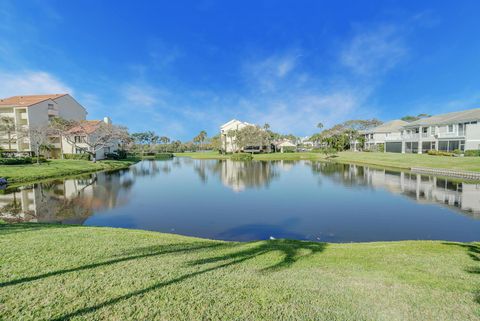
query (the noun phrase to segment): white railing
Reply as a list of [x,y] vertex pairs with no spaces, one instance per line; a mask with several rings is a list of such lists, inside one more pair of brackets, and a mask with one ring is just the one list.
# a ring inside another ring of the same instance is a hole
[[463,137],[465,136],[465,132],[447,132],[443,133],[438,133],[438,137],[441,138],[459,137]]

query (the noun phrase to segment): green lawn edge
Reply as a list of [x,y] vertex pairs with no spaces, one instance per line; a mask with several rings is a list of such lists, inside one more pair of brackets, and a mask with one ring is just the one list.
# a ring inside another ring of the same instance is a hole
[[73,177],[85,174],[97,172],[118,170],[127,168],[141,160],[133,157],[132,159],[120,160],[102,160],[94,163],[86,160],[49,160],[48,162],[39,164],[17,165],[0,165],[0,177],[6,178],[10,186],[37,182],[51,179]]
[[[264,161],[269,160],[288,160],[292,161],[301,160],[306,160],[329,161],[340,163],[345,163],[363,165],[374,165],[394,169],[409,170],[413,167],[420,167],[446,169],[464,171],[480,172],[480,157],[460,157],[438,156],[423,154],[409,154],[389,153],[367,152],[341,152],[333,157],[327,157],[323,154],[319,153],[300,152],[298,153],[282,153],[260,154],[254,154],[254,160],[260,160]],[[183,157],[189,157],[197,159],[229,159],[230,155],[222,155],[216,152],[194,152],[190,153],[178,153],[174,156]]]
[[148,231],[115,228],[41,224],[0,224],[0,288],[2,293],[0,311],[4,319],[41,320],[312,320],[476,320],[480,317],[480,243],[464,243],[440,241],[411,241],[356,243],[320,243],[286,240],[271,240],[242,243],[210,240]]

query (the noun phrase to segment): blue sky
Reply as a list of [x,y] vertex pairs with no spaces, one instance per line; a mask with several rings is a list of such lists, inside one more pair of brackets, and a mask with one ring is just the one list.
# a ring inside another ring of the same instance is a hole
[[68,91],[89,110],[89,119],[110,115],[115,123],[126,125],[133,131],[153,130],[162,135],[187,141],[204,128],[210,134],[216,134],[219,125],[233,118],[260,124],[268,122],[273,130],[300,135],[313,134],[319,121],[327,126],[347,119],[376,117],[385,121],[409,114],[446,112],[480,107],[480,33],[479,1],[293,1],[99,1],[95,0],[47,1],[18,1],[0,0],[0,96]]

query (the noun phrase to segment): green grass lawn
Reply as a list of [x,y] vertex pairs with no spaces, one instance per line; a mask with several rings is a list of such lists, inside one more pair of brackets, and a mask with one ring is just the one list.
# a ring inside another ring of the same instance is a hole
[[[425,154],[410,154],[388,153],[356,152],[340,152],[336,157],[329,159],[336,162],[350,163],[367,164],[393,168],[408,169],[412,167],[420,167],[441,168],[471,171],[480,171],[480,157],[461,157],[433,156]],[[301,152],[299,153],[286,153],[258,154],[254,155],[254,159],[259,160],[300,160],[304,159],[311,160],[325,160],[325,155],[320,153],[313,153]],[[206,159],[224,159],[229,157],[215,152],[208,152],[206,153],[180,153],[175,155],[179,156],[183,156]]]
[[244,243],[214,241],[145,231],[74,226],[21,224],[15,225],[0,224],[0,319],[5,320],[462,320],[480,320],[480,243],[457,243],[422,241],[333,244],[279,240]]
[[71,176],[85,173],[118,169],[125,168],[135,163],[137,160],[110,160],[98,161],[95,163],[85,160],[51,160],[47,162],[39,164],[19,165],[0,165],[0,177],[5,177],[12,184],[27,182],[31,182],[39,180],[64,176]]

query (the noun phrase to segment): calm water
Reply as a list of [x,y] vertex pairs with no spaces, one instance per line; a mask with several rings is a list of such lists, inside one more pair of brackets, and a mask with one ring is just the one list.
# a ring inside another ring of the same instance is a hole
[[250,162],[238,162],[214,160],[193,160],[186,157],[165,161],[144,161],[122,171],[89,175],[80,179],[59,180],[27,186],[0,194],[0,217],[9,220],[73,223],[88,225],[136,228],[216,239],[245,241],[272,238],[288,238],[304,240],[339,242],[418,239],[437,239],[459,241],[480,240],[480,185],[428,176],[358,166],[306,161]]

